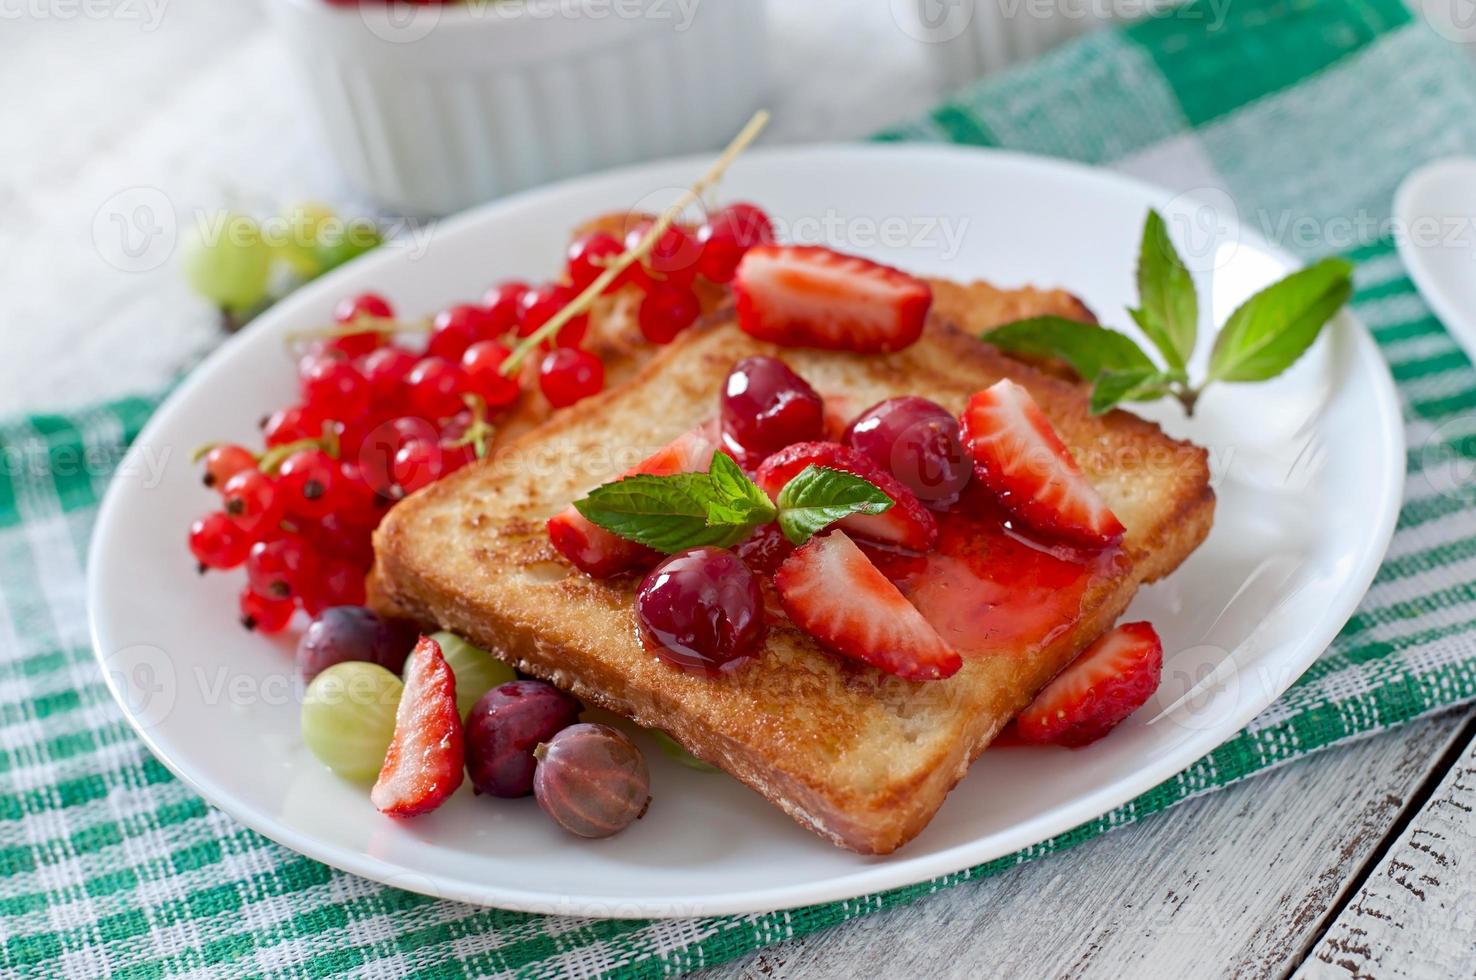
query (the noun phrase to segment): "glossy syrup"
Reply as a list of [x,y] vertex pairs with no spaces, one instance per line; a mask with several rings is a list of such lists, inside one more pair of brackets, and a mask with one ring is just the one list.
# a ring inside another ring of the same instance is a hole
[[1119,546],[1093,553],[1037,540],[1019,531],[989,493],[973,484],[952,507],[937,514],[940,534],[936,549],[922,556],[868,549],[874,562],[895,583],[946,641],[964,656],[1025,655],[1040,649],[1079,621],[1085,597],[1093,586],[1127,569],[1127,560]]

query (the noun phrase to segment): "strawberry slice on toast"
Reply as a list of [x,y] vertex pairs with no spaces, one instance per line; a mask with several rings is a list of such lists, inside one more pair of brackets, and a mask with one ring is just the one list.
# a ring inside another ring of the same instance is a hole
[[465,753],[463,728],[456,701],[455,678],[436,641],[423,635],[411,655],[402,696],[397,709],[395,730],[377,780],[371,791],[371,800],[381,812],[397,817],[410,817],[437,809],[460,785],[464,776]]
[[1151,625],[1145,621],[1120,625],[1094,642],[1039,693],[1031,704],[1015,718],[1015,730],[1021,742],[1079,747],[1099,739],[1143,705],[1159,687],[1162,665],[1162,642]]
[[921,334],[933,298],[928,283],[889,266],[815,246],[760,245],[750,249],[740,263],[734,281],[738,324],[748,335],[780,345],[872,353],[894,352],[913,344]]
[[963,441],[973,456],[976,476],[996,494],[1004,507],[1037,530],[1076,545],[1099,548],[1114,544],[1124,536],[1123,526],[1085,475],[1027,389],[1005,378],[973,396],[961,418]]
[[838,530],[813,538],[785,561],[774,577],[782,606],[792,622],[834,653],[861,661],[905,679],[920,681],[948,678],[962,667],[962,659],[846,534]]
[[[622,538],[587,520],[571,505],[547,521],[547,529],[551,543],[557,551],[582,571],[596,578],[605,578],[652,564],[661,557],[657,552],[638,543]],[[718,444],[716,421],[698,426],[682,435],[624,474],[670,475],[675,473],[706,471]]]
[[867,457],[843,444],[822,441],[797,443],[770,456],[755,473],[755,481],[776,502],[780,490],[806,467],[812,464],[849,473],[870,482],[893,500],[893,506],[883,513],[874,515],[856,514],[843,519],[836,525],[866,540],[896,546],[917,552],[926,552],[936,543],[938,532],[936,519],[911,490]]

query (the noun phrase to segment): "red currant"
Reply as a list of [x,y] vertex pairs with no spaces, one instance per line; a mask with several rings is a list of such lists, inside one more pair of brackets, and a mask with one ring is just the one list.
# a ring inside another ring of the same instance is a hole
[[388,494],[381,495],[366,481],[360,468],[356,463],[345,461],[338,464],[338,474],[333,482],[334,511],[323,517],[324,522],[336,516],[347,524],[376,527],[388,503]]
[[250,588],[265,599],[288,600],[298,597],[313,580],[314,563],[305,540],[297,534],[285,534],[268,541],[259,541],[252,546],[246,561],[246,569]]
[[233,476],[240,471],[256,467],[256,456],[240,445],[223,444],[211,448],[203,458],[204,470],[203,481],[206,487],[216,488],[221,487]]
[[[577,297],[577,293],[569,287],[561,284],[546,284],[526,291],[521,300],[521,316],[518,335],[524,337],[531,335],[567,306]],[[558,330],[554,343],[557,347],[577,347],[582,340],[588,329],[588,313],[577,315]]]
[[697,271],[705,278],[718,284],[731,281],[744,254],[755,245],[772,243],[776,240],[772,224],[766,213],[756,206],[748,203],[734,203],[724,208],[710,218],[699,231],[697,238],[703,248]]
[[358,362],[358,367],[369,387],[372,407],[378,409],[397,404],[403,394],[403,382],[419,358],[403,347],[388,345],[375,350]]
[[502,375],[500,369],[511,352],[505,345],[492,341],[483,341],[470,346],[462,357],[462,364],[468,389],[483,398],[489,409],[499,409],[510,405],[518,399],[520,388],[517,378]]
[[356,419],[367,411],[371,396],[368,384],[364,377],[351,363],[341,360],[316,359],[306,366],[301,378],[301,391],[305,404],[317,410],[323,417],[342,421]]
[[643,336],[653,344],[668,344],[679,333],[692,325],[700,314],[701,306],[696,294],[689,288],[662,283],[654,283],[641,301],[638,311],[638,323]]
[[189,536],[189,547],[202,572],[208,568],[221,569],[235,568],[245,560],[252,544],[252,538],[224,513],[214,512],[195,521],[191,526]]
[[253,540],[258,540],[279,523],[283,515],[282,499],[274,482],[256,468],[239,472],[228,480],[222,489],[224,513]]
[[454,414],[463,406],[462,395],[466,387],[465,374],[459,364],[437,356],[429,356],[419,361],[407,376],[410,405],[416,413],[429,420],[441,420]]
[[394,319],[393,307],[381,295],[370,292],[340,301],[335,310],[335,320],[339,323],[351,323],[361,316],[366,316],[379,319]]
[[303,606],[310,616],[316,617],[326,609],[339,606],[362,606],[365,600],[365,574],[362,568],[349,561],[336,558],[329,558],[320,563],[317,581],[313,584],[313,588],[303,595]]
[[372,526],[353,523],[345,519],[345,515],[331,513],[319,522],[305,526],[303,533],[313,545],[319,555],[335,557],[355,564],[364,573],[373,565]]
[[321,449],[305,449],[294,453],[282,462],[278,470],[278,490],[282,494],[284,511],[291,516],[313,520],[319,519],[333,510],[335,504],[334,493],[338,472],[337,462]]
[[392,471],[395,481],[404,494],[410,494],[440,478],[443,472],[442,452],[437,442],[417,439],[406,442],[395,454]]
[[[701,253],[701,245],[680,226],[673,224],[658,238],[653,247],[643,260],[643,265],[653,280],[661,280],[674,284],[689,284],[695,276]],[[643,220],[627,233],[625,244],[627,250],[635,249],[655,223]]]
[[240,620],[245,629],[266,634],[274,634],[283,631],[289,624],[296,607],[292,600],[277,600],[265,598],[259,595],[248,586],[239,595]]
[[[575,293],[582,293],[603,273],[610,261],[624,253],[624,248],[616,238],[608,233],[596,231],[580,236],[570,244],[567,255],[567,270]],[[607,288],[607,292],[620,287],[629,277],[623,273]]]
[[565,407],[600,391],[604,384],[604,366],[600,359],[592,353],[575,348],[565,348],[561,347],[545,356],[539,368],[539,385],[546,399],[556,408]]
[[527,284],[519,281],[507,281],[491,287],[484,295],[482,302],[499,337],[517,329],[521,318],[521,299],[529,288]]
[[427,350],[427,355],[440,357],[455,362],[473,342],[498,337],[493,318],[485,308],[469,304],[460,304],[443,311],[436,316]]
[[[393,310],[389,303],[376,293],[366,293],[342,300],[335,309],[334,320],[340,324],[352,324],[361,317],[388,320],[393,319]],[[384,341],[384,335],[376,330],[334,337],[328,342],[329,346],[351,357],[361,356],[377,348]]]
[[263,420],[262,427],[265,445],[270,448],[305,439],[321,437],[325,418],[317,408],[304,405],[294,405],[279,410]]
[[434,442],[438,436],[436,428],[424,419],[405,417],[378,425],[364,437],[355,456],[361,479],[367,487],[380,497],[389,498],[394,496],[395,482],[392,471],[395,454],[407,442],[414,440],[428,440]]

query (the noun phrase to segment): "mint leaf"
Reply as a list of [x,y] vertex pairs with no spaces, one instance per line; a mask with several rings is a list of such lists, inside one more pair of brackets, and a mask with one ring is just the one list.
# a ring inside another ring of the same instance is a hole
[[1208,379],[1235,382],[1267,380],[1287,370],[1311,345],[1326,322],[1334,316],[1352,294],[1352,264],[1343,259],[1330,258],[1292,274],[1255,294],[1231,314],[1214,343],[1209,370]]
[[705,474],[682,474],[660,476],[642,475],[629,476],[597,488],[573,504],[578,512],[593,523],[619,536],[667,553],[707,544],[722,546],[733,533],[730,527],[709,525],[709,506],[713,501],[711,482]]
[[632,475],[604,485],[573,504],[580,514],[595,524],[619,536],[669,554],[697,546],[730,547],[745,538],[755,527],[775,520],[776,509],[762,489],[756,486],[727,454],[716,453],[708,473],[684,473],[658,476],[645,474]]
[[1090,412],[1094,415],[1101,415],[1124,401],[1149,401],[1157,399],[1172,392],[1172,376],[1154,369],[1149,370],[1107,371],[1098,376],[1092,390],[1090,400]]
[[763,490],[750,480],[731,457],[720,451],[714,455],[708,474],[716,499],[708,503],[708,521],[710,525],[730,524],[761,525],[774,520],[776,515],[774,504]]
[[1105,370],[1155,370],[1154,364],[1132,340],[1125,335],[1103,327],[1055,316],[1043,316],[1010,323],[982,334],[981,339],[1007,352],[1037,357],[1054,357],[1067,361],[1082,380],[1091,381]]
[[1150,210],[1143,229],[1137,274],[1140,308],[1128,310],[1131,316],[1162,355],[1172,372],[1182,373],[1196,344],[1198,315],[1197,296],[1192,278],[1170,239],[1165,222],[1157,210]]
[[811,464],[806,467],[783,487],[778,496],[778,522],[781,530],[790,541],[797,545],[803,544],[816,532],[843,518],[857,513],[880,514],[893,507],[893,500],[871,483],[859,477],[834,469]]

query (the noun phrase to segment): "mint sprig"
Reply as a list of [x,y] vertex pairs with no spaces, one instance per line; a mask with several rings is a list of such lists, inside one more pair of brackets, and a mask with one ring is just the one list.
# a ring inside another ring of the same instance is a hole
[[1247,382],[1267,380],[1284,372],[1311,346],[1325,324],[1342,308],[1352,293],[1352,265],[1341,258],[1327,258],[1259,291],[1232,313],[1215,339],[1206,376],[1196,385],[1191,382],[1186,369],[1197,343],[1199,304],[1192,278],[1172,243],[1162,216],[1150,210],[1143,229],[1137,273],[1139,305],[1128,312],[1160,357],[1162,367],[1126,334],[1101,326],[1055,317],[1038,317],[1007,324],[982,334],[982,339],[1010,353],[1065,360],[1084,381],[1093,384],[1089,408],[1098,415],[1122,403],[1176,398],[1191,416],[1201,394],[1210,382]]
[[880,514],[891,508],[895,502],[873,484],[855,475],[831,468],[811,464],[794,477],[779,491],[777,521],[782,532],[794,544],[801,545],[818,531],[848,516],[855,514]]
[[605,530],[668,554],[699,546],[733,547],[762,525],[777,521],[784,534],[795,544],[803,544],[812,534],[853,513],[880,514],[893,506],[893,501],[870,482],[840,470],[809,465],[781,488],[777,506],[726,453],[716,452],[707,473],[687,473],[659,476],[643,474],[628,476],[596,488],[573,504],[580,514]]

